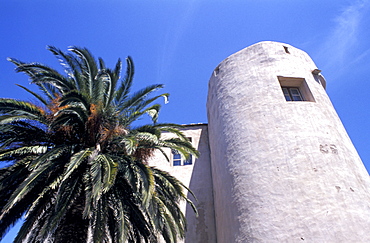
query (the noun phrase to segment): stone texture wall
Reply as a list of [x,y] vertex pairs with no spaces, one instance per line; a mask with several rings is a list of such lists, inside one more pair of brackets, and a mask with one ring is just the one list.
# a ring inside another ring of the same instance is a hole
[[[208,129],[211,154],[217,237],[217,243],[246,242],[370,242],[370,185],[369,176],[348,136],[325,91],[323,78],[311,73],[317,67],[306,53],[287,44],[272,42],[260,42],[226,58],[215,70],[209,82],[209,91],[207,104],[209,125]],[[303,78],[315,101],[287,102],[284,97],[277,76]],[[214,241],[191,241],[195,242],[216,242]]]

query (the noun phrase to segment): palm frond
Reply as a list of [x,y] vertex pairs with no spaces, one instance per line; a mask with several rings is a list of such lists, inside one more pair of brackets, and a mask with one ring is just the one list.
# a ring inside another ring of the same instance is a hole
[[66,165],[66,169],[63,175],[63,177],[62,181],[66,181],[71,175],[81,164],[82,163],[87,160],[87,158],[91,155],[93,150],[92,148],[88,148],[80,151],[72,156],[70,160]]
[[115,179],[117,175],[118,171],[118,162],[114,161],[110,156],[106,155],[100,155],[100,159],[101,159],[103,163],[104,173],[102,181],[103,181],[103,185],[102,192],[104,193],[108,192],[110,188],[114,185]]
[[0,97],[0,115],[11,115],[28,116],[28,119],[32,119],[43,123],[47,123],[45,115],[45,112],[40,108],[35,105],[28,102],[21,101],[13,99],[1,99]]
[[48,102],[40,95],[36,93],[21,85],[17,84],[15,84],[19,87],[25,90],[29,93],[31,94],[46,106],[48,105]]
[[68,78],[73,82],[75,91],[76,90],[85,90],[84,87],[84,83],[79,72],[78,61],[75,56],[63,52],[59,49],[53,46],[48,46],[47,49],[55,55],[58,59],[60,63],[63,67],[65,72],[66,73]]
[[19,72],[23,72],[27,74],[30,78],[32,83],[49,83],[56,87],[61,93],[74,89],[74,87],[73,83],[71,83],[69,79],[65,78],[65,77],[55,70],[49,67],[42,64],[36,63],[30,63],[28,64],[24,63],[18,66],[17,65],[16,71]]
[[135,108],[137,107],[135,106],[139,106],[144,102],[145,102],[148,95],[153,92],[161,88],[163,88],[163,85],[161,84],[156,84],[154,85],[150,85],[136,92],[131,96],[126,98],[124,102],[119,103],[119,111],[129,110]]
[[[23,122],[23,119],[27,116],[12,116],[4,115],[0,117],[0,149],[4,149],[13,148],[19,144],[19,143],[23,143],[24,145],[47,144],[50,140],[47,133],[44,129],[40,124],[36,123],[36,125],[32,125],[26,122]],[[13,144],[13,146],[9,145]]]
[[68,106],[68,108],[66,108],[62,109],[54,114],[54,118],[50,125],[50,126],[53,130],[57,130],[57,128],[69,126],[75,127],[80,126],[84,126],[84,125],[88,120],[87,112],[84,108],[84,107],[79,106],[75,105],[77,106]]
[[98,73],[98,70],[97,65],[94,58],[90,52],[85,48],[81,48],[74,46],[75,47],[70,47],[69,50],[70,51],[76,54],[79,58],[80,59],[78,63],[81,73],[84,78],[86,85],[86,90],[81,91],[89,95],[90,98],[92,98],[94,87],[95,84],[94,79]]
[[[135,72],[134,67],[132,59],[129,55],[126,59],[127,68],[126,69],[126,73],[124,78],[121,82],[120,86],[117,90],[115,94],[115,101],[117,104],[121,104],[127,97],[131,89],[132,84],[133,80],[134,70]],[[117,73],[120,69],[121,68],[121,64],[119,61],[119,68],[117,63],[115,71],[117,74],[118,77],[118,73]]]
[[90,105],[89,104],[89,103],[85,96],[80,92],[76,90],[74,90],[63,95],[63,96],[60,100],[60,102],[59,106],[62,107],[72,104],[72,105],[76,106],[76,103],[81,104],[77,106],[79,106],[85,109],[86,110],[88,110]]
[[126,113],[125,122],[125,123],[129,124],[132,123],[137,120],[143,115],[145,114],[149,115],[154,123],[158,122],[157,121],[160,108],[160,106],[159,104],[155,104],[143,110],[139,110],[135,109],[131,112]]
[[[69,177],[68,179],[63,181],[58,190],[56,194],[55,202],[53,204],[54,208],[52,209],[50,219],[47,225],[46,224],[41,233],[44,236],[48,234],[52,233],[57,230],[58,226],[63,224],[60,222],[64,220],[67,214],[72,212],[68,210],[74,207],[81,207],[81,205],[76,206],[77,198],[82,197],[81,193],[82,193],[82,183],[81,177]],[[82,211],[81,214],[82,216]]]
[[[3,216],[8,213],[14,205],[20,201],[34,188],[41,182],[47,178],[48,174],[56,165],[55,163],[51,167],[50,161],[59,157],[64,153],[65,147],[58,147],[60,148],[55,148],[48,151],[48,152],[44,153],[35,159],[29,166],[31,170],[30,174],[23,181],[14,191],[9,199],[7,203],[3,208],[0,217],[0,221]],[[39,148],[34,148],[38,153]],[[44,150],[44,148],[41,149]]]
[[46,152],[47,150],[47,146],[43,146],[38,145],[34,146],[22,147],[13,149],[5,150],[0,152],[0,161],[9,160],[11,160],[21,157],[21,158],[26,156],[42,154]]

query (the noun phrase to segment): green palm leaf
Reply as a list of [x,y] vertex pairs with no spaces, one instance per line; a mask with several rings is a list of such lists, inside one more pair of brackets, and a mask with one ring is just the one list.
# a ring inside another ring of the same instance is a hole
[[18,86],[27,91],[27,92],[31,94],[44,104],[46,107],[48,104],[48,102],[40,95],[36,93],[21,85],[17,84],[17,86]]
[[47,123],[45,115],[45,112],[40,108],[33,104],[27,102],[15,100],[13,99],[1,99],[0,97],[0,115],[12,115],[27,116],[27,119],[35,120],[43,123]]

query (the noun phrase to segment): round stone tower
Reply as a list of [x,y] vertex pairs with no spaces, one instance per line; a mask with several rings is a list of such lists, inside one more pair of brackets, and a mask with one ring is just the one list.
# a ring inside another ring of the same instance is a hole
[[325,89],[326,83],[313,61],[305,52],[286,44],[274,42],[261,42],[244,49],[225,59],[214,71],[209,83],[209,91],[207,104],[215,206],[216,227],[218,243],[243,242],[370,242],[370,182],[368,174],[327,95]]

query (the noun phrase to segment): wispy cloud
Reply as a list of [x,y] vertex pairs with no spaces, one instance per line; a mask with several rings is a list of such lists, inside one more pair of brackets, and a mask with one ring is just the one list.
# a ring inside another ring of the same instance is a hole
[[358,42],[358,38],[360,33],[361,20],[368,10],[370,5],[370,1],[360,0],[362,1],[355,1],[350,5],[344,8],[337,18],[335,20],[336,25],[332,32],[324,43],[321,54],[326,61],[326,69],[337,69],[345,64],[348,66],[348,61],[354,52],[355,49]]
[[196,12],[198,8],[198,4],[197,0],[190,0],[184,10],[180,16],[178,16],[177,21],[173,23],[172,27],[168,29],[163,43],[161,52],[159,56],[159,61],[160,65],[158,71],[158,79],[160,82],[164,82],[164,80],[168,74],[169,70],[171,70],[170,66],[176,53],[179,44],[184,35],[191,25],[193,21],[193,17]]

